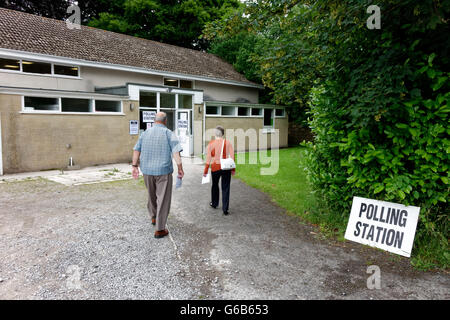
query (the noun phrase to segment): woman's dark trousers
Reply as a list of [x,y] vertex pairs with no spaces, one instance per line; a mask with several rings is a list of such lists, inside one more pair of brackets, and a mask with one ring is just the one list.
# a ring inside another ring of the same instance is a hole
[[230,190],[231,174],[231,170],[219,170],[211,173],[212,179],[212,188],[211,192],[212,204],[215,207],[217,207],[219,203],[219,181],[222,177],[221,185],[222,191],[222,208],[223,212],[228,212],[229,204]]

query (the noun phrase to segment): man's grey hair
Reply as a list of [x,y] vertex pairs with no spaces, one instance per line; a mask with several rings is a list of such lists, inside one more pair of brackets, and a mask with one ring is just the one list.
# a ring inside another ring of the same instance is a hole
[[155,119],[156,122],[165,122],[167,118],[167,114],[163,112],[158,112],[160,113],[156,114]]
[[215,136],[218,137],[223,137],[224,133],[224,128],[220,126],[217,126],[215,129]]

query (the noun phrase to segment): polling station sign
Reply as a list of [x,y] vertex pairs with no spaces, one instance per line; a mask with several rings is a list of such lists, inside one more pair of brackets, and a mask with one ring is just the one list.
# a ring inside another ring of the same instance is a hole
[[346,239],[392,252],[403,256],[410,257],[414,239],[420,208],[413,206],[405,206],[400,204],[358,197],[354,197],[350,216],[345,235]]

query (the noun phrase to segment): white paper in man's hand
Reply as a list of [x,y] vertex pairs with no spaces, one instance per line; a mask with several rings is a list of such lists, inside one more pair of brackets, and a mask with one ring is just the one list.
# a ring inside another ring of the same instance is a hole
[[211,179],[210,173],[206,174],[208,175],[202,177],[202,184],[205,184],[210,183],[210,179]]

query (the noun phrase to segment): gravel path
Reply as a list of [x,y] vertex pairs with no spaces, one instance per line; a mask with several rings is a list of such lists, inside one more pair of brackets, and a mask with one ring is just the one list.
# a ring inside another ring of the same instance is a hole
[[[303,224],[272,203],[266,195],[249,187],[237,180],[232,180],[230,216],[223,216],[220,210],[209,209],[209,185],[200,185],[202,166],[185,161],[186,174],[181,190],[174,190],[171,214],[168,223],[171,237],[153,239],[154,228],[150,223],[146,207],[146,192],[142,181],[127,180],[95,184],[67,186],[43,179],[0,183],[0,299],[341,299],[449,299],[450,278],[448,274],[416,271],[410,267],[408,259],[348,242],[334,242],[318,238],[313,227]],[[378,265],[381,270],[381,290],[368,290],[367,285],[367,265]]]

